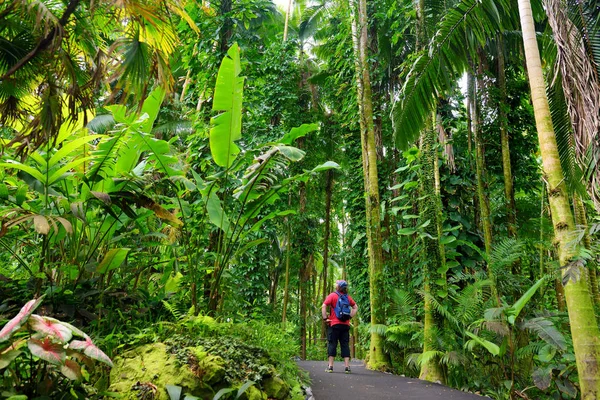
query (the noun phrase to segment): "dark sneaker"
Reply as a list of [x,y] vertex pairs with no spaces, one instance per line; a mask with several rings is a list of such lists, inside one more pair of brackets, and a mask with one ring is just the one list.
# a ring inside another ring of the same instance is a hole
[[348,367],[345,368],[345,373],[348,374],[350,374],[351,373],[351,369]]
[[333,372],[333,368],[332,366],[328,366],[326,370],[326,372],[331,373]]

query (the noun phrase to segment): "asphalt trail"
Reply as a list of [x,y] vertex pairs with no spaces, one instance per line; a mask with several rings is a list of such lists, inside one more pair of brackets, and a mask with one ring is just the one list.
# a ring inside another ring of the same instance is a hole
[[311,388],[315,400],[385,400],[389,399],[416,400],[481,400],[486,398],[474,394],[462,392],[445,386],[424,381],[414,378],[409,378],[368,370],[364,366],[361,361],[354,361],[350,363],[352,374],[345,374],[343,363],[338,361],[334,365],[334,373],[326,373],[326,361],[298,361],[299,367],[309,372],[310,377],[312,381]]

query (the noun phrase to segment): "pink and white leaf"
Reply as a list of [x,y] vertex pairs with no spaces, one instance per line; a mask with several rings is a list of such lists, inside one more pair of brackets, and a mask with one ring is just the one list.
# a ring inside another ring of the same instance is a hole
[[63,343],[67,343],[72,337],[72,333],[71,329],[64,325],[59,321],[53,318],[48,317],[44,317],[34,314],[30,318],[29,322],[32,329],[38,332],[55,338],[63,342]]
[[113,367],[113,364],[109,357],[96,346],[88,336],[85,341],[81,341],[75,340],[69,343],[69,348],[75,350],[83,350],[84,354],[93,359],[104,363],[112,367]]
[[66,322],[60,321],[62,325],[66,326],[68,328],[73,332],[71,333],[75,336],[78,336],[84,338],[88,337],[87,336],[84,332],[72,325]]
[[82,379],[82,375],[81,368],[79,364],[73,360],[66,360],[64,365],[61,366],[60,370],[63,375],[69,379],[75,381],[79,381]]
[[42,301],[44,296],[42,296],[37,299],[31,300],[23,306],[19,313],[4,326],[0,332],[0,343],[6,341],[17,331],[18,331],[21,327],[28,319],[33,312],[39,305]]
[[46,338],[43,340],[30,339],[28,342],[28,347],[32,354],[37,357],[50,363],[60,365],[64,364],[66,358],[66,354],[65,350],[61,344],[53,342],[48,338]]

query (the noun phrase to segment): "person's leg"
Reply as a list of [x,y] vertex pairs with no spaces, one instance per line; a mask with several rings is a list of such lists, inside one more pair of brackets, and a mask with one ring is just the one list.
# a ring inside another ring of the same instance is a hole
[[350,337],[349,333],[350,327],[347,325],[340,325],[339,337],[341,352],[341,354],[344,359],[344,363],[347,371],[349,371],[349,366],[350,352],[349,343]]
[[337,337],[336,331],[330,326],[327,330],[328,346],[327,351],[328,349],[328,367],[331,368],[333,367],[334,359],[336,355],[338,338]]

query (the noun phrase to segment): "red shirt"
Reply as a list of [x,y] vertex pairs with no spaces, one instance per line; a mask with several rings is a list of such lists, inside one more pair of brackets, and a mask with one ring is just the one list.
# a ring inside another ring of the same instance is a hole
[[[331,326],[341,324],[350,325],[350,320],[346,321],[341,321],[336,317],[335,312],[335,307],[337,303],[339,297],[336,292],[333,292],[328,295],[323,304],[330,307],[330,311],[329,318],[331,320],[330,324]],[[348,295],[348,299],[351,307],[354,307],[356,304],[354,300]]]

